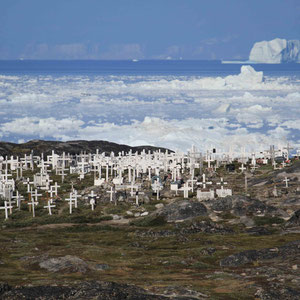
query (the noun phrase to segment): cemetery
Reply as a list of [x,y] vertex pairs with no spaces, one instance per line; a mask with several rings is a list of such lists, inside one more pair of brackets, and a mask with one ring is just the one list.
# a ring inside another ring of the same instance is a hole
[[[122,145],[81,141],[72,147],[72,142],[56,144],[50,149],[45,141],[31,141],[27,147],[0,144],[0,274],[0,299],[16,299],[32,292],[31,283],[41,288],[33,291],[46,299],[60,299],[41,293],[44,286],[52,287],[59,282],[65,285],[67,295],[72,294],[72,289],[78,292],[78,287],[90,294],[90,283],[96,289],[105,282],[115,282],[121,300],[125,292],[134,299],[200,299],[254,299],[271,299],[275,295],[282,295],[277,299],[291,299],[300,292],[300,172],[299,149],[294,149],[288,144],[283,147],[271,145],[267,150],[247,153],[245,148],[227,152],[214,148],[201,152],[194,146],[186,153],[159,148],[143,147],[134,148]],[[63,299],[85,299],[82,295],[77,297]],[[18,290],[19,285],[27,287]]]

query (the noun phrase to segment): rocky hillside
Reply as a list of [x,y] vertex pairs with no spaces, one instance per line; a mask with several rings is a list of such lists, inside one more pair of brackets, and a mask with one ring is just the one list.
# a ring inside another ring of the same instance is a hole
[[151,151],[160,149],[163,151],[167,150],[165,148],[161,148],[149,146],[143,146],[133,147],[126,145],[118,144],[106,141],[66,141],[68,142],[53,141],[33,140],[22,144],[18,144],[6,142],[0,142],[0,155],[4,157],[12,155],[18,156],[22,156],[25,154],[30,154],[32,150],[34,155],[40,155],[42,152],[46,155],[51,153],[52,149],[58,154],[62,154],[62,152],[73,154],[78,154],[82,152],[91,153],[95,153],[98,148],[99,153],[105,152],[109,154],[112,150],[115,154],[117,154],[122,151],[128,152],[131,148],[133,152],[141,152],[144,148],[146,151],[151,150]]

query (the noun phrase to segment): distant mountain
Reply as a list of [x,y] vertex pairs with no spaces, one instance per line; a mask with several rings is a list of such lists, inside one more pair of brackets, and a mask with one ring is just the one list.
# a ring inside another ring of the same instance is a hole
[[288,40],[276,38],[276,39],[269,41],[263,41],[255,43],[250,53],[249,60],[250,62],[263,63],[300,63],[300,40]]
[[[131,149],[133,153],[136,152],[141,152],[144,148],[147,152],[149,150],[153,151],[161,149],[162,151],[166,151],[166,148],[162,148],[150,146],[141,146],[133,147],[126,145],[118,144],[110,142],[104,141],[86,141],[82,140],[78,141],[69,141],[65,142],[57,141],[53,141],[33,140],[26,143],[20,144],[11,143],[7,142],[0,142],[0,156],[24,156],[24,154],[30,154],[32,151],[34,155],[40,155],[42,152],[46,155],[51,154],[52,149],[58,154],[62,154],[63,152],[73,154],[80,154],[81,152],[92,153],[96,153],[97,148],[100,154],[104,152],[109,154],[113,151],[117,156],[119,152],[123,151],[127,152]],[[174,151],[168,150],[172,152]]]

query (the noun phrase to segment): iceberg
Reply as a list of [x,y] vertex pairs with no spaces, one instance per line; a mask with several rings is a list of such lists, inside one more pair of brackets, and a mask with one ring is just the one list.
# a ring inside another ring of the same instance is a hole
[[300,63],[300,40],[288,40],[277,38],[270,41],[263,41],[255,43],[253,47],[250,52],[249,61],[257,63]]
[[264,78],[263,73],[262,71],[256,71],[252,66],[248,65],[243,65],[242,67],[241,65],[241,70],[240,74],[236,75],[230,75],[226,77],[225,78],[225,84],[226,86],[237,87],[242,87],[246,88],[250,86],[250,87],[254,85],[260,84],[264,82]]

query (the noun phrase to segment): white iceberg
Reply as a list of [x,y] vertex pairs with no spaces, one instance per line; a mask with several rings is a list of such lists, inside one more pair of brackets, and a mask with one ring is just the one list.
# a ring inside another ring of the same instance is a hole
[[225,78],[225,84],[226,86],[239,87],[244,87],[246,88],[250,86],[250,87],[254,85],[260,84],[264,81],[263,72],[261,71],[257,72],[252,66],[248,65],[245,65],[241,66],[241,71],[239,75],[230,75],[226,77]]
[[288,40],[276,38],[276,39],[269,41],[263,41],[255,43],[250,53],[249,59],[251,62],[262,63],[289,63],[293,62],[300,63],[300,40]]

